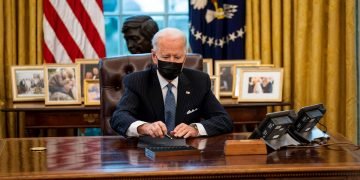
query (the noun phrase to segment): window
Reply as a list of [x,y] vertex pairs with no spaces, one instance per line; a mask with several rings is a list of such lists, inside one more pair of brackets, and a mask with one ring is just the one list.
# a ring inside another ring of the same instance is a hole
[[122,25],[125,19],[130,16],[135,15],[148,15],[152,17],[157,23],[160,29],[167,27],[174,27],[179,29],[186,33],[187,38],[189,33],[188,26],[188,8],[189,8],[187,0],[103,0],[105,20],[106,44],[106,51],[107,57],[119,56],[120,55],[130,54],[127,48],[126,43],[121,32]]

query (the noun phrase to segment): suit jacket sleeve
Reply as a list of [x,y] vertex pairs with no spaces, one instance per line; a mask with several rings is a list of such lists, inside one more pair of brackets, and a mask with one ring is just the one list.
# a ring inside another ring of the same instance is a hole
[[210,136],[232,132],[233,127],[233,123],[229,116],[223,107],[214,95],[211,90],[210,85],[211,87],[211,82],[209,76],[207,76],[206,81],[206,88],[205,86],[206,91],[205,96],[202,102],[201,107],[204,119],[200,122],[204,127],[208,135]]
[[123,136],[126,136],[126,132],[129,127],[133,122],[137,121],[137,119],[135,116],[136,112],[138,112],[139,105],[140,101],[138,96],[129,82],[131,82],[129,76],[126,76],[124,80],[125,90],[125,91],[121,99],[117,105],[115,110],[110,121],[110,124],[113,130],[114,130],[118,133]]

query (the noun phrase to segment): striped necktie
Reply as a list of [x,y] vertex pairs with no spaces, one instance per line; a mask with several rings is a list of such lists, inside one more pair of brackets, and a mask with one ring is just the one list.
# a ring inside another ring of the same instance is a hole
[[171,83],[168,83],[167,86],[168,89],[166,94],[165,101],[165,122],[168,132],[172,131],[175,127],[175,118],[176,106],[175,99],[174,95],[171,90],[173,86]]

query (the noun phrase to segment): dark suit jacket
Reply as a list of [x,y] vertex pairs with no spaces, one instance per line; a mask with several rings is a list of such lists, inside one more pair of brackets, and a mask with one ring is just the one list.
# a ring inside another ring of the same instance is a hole
[[[188,124],[195,123],[201,123],[209,136],[232,132],[233,124],[225,110],[210,90],[211,83],[208,75],[202,72],[184,68],[179,78],[177,104],[175,125],[182,123]],[[124,79],[125,91],[114,112],[110,123],[112,128],[121,135],[126,136],[126,131],[132,123],[138,120],[149,122],[154,122],[160,120],[164,122],[164,102],[160,85],[155,68],[154,67],[144,71],[136,72],[127,75]]]

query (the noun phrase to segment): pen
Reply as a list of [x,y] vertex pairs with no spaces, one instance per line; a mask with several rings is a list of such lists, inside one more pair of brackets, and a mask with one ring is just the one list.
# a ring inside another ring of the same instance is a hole
[[174,139],[167,133],[165,133],[165,136],[170,139]]

